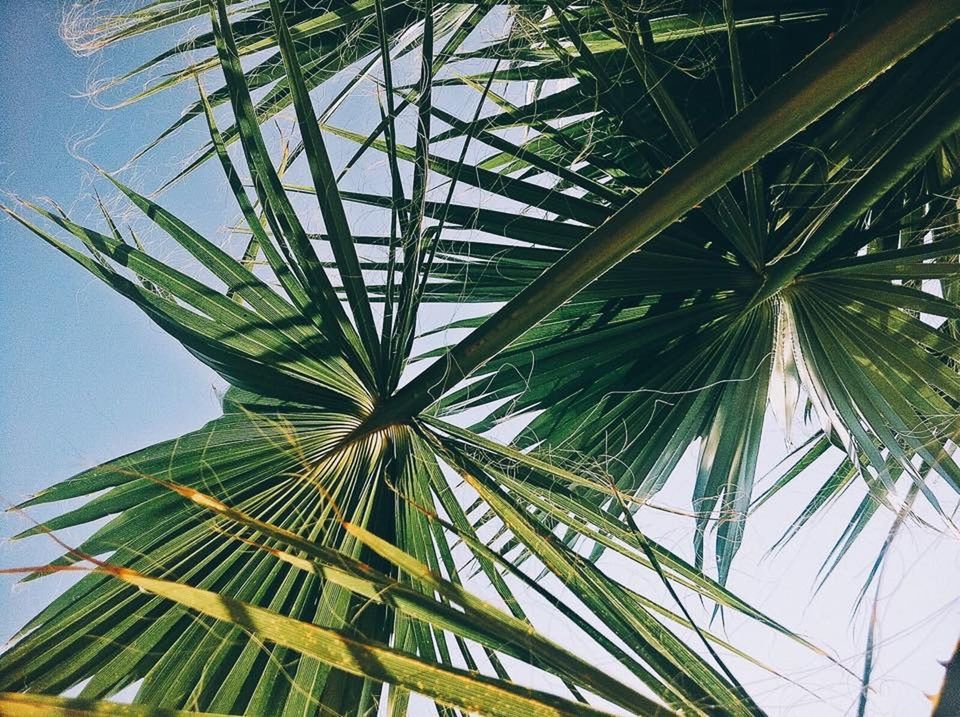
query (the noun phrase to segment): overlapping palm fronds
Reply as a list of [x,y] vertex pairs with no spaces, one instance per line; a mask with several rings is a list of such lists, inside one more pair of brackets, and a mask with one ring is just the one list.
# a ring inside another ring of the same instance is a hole
[[[827,3],[666,3],[651,9],[629,3],[248,2],[164,0],[115,20],[92,43],[107,44],[209,12],[210,30],[156,60],[209,50],[147,91],[154,92],[207,71],[223,72],[224,86],[200,97],[183,121],[204,117],[212,140],[193,165],[218,157],[251,238],[241,257],[226,253],[155,202],[107,175],[120,192],[197,261],[205,280],[175,269],[125,241],[109,214],[102,232],[37,205],[10,215],[126,297],[230,383],[222,416],[195,432],[97,467],[38,494],[26,506],[85,497],[90,500],[24,536],[109,519],[92,536],[38,573],[92,566],[90,573],[34,618],[0,660],[0,690],[57,694],[82,684],[80,709],[126,710],[99,702],[136,683],[135,704],[233,714],[404,714],[413,691],[434,700],[440,713],[541,714],[759,714],[721,655],[737,649],[693,624],[674,585],[803,641],[723,587],[751,505],[759,442],[768,402],[789,426],[804,396],[824,426],[797,463],[801,468],[833,442],[848,456],[800,521],[859,477],[870,488],[858,521],[895,504],[899,480],[938,506],[928,472],[960,489],[960,472],[953,460],[960,349],[956,333],[958,35],[949,3],[885,2],[850,16]],[[647,538],[633,511],[665,483],[683,452],[699,441],[694,565]],[[490,315],[445,325],[472,330],[460,344],[421,354],[432,363],[404,383],[427,305],[464,301],[505,304]],[[278,173],[259,124],[287,107],[296,116],[305,181]],[[663,605],[602,572],[581,545],[615,552],[641,569],[645,588],[669,587],[678,604]],[[340,126],[334,113],[369,76],[382,90],[372,132]],[[573,651],[544,635],[519,595],[536,596],[584,645]],[[511,447],[478,434],[499,420],[538,411]],[[387,157],[377,187],[350,187],[351,170],[375,152]],[[704,532],[716,512],[719,582],[702,573]],[[560,449],[603,466],[605,479],[544,459]],[[358,233],[354,205],[380,208],[379,234]],[[332,102],[318,113],[310,91],[328,80],[345,79]],[[510,677],[533,670],[567,696],[521,686]],[[347,139],[360,146],[339,172],[326,145]],[[486,415],[468,431],[447,416],[474,407]],[[303,196],[323,219],[322,235],[306,231]],[[221,132],[214,114],[229,103],[233,123]],[[475,594],[474,570],[490,584],[489,600]],[[12,695],[0,704],[46,706]]]

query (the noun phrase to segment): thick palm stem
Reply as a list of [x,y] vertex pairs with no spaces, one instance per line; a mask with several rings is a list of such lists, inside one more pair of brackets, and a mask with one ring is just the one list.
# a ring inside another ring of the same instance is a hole
[[512,299],[471,334],[396,393],[370,417],[371,428],[412,417],[430,405],[448,389],[491,358],[589,284],[761,158],[809,125],[957,18],[959,6],[954,2],[930,2],[926,0],[890,0],[878,3],[807,58],[669,170]]

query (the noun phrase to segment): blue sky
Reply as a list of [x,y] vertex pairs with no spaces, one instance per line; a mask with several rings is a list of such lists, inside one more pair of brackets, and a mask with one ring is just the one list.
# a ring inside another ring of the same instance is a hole
[[[0,223],[0,502],[6,508],[45,486],[95,464],[195,428],[219,413],[215,389],[223,383],[128,303],[5,218]],[[29,198],[52,197],[82,218],[94,212],[89,167],[70,155],[77,152],[108,169],[118,168],[172,120],[193,95],[190,86],[120,110],[106,111],[79,97],[91,80],[134,65],[169,44],[169,35],[137,40],[100,59],[74,57],[58,36],[61,3],[57,0],[31,0],[32,13],[15,0],[0,1],[0,22],[5,40],[0,45],[0,115],[0,189]],[[734,587],[762,608],[773,608],[778,618],[831,648],[857,671],[865,637],[865,614],[850,619],[850,605],[885,534],[886,524],[873,525],[833,580],[816,598],[811,597],[814,575],[858,497],[840,505],[777,557],[761,562],[765,551],[821,476],[809,475],[806,486],[787,492],[752,524],[733,576]],[[884,593],[874,714],[924,714],[923,692],[936,688],[941,674],[934,660],[946,658],[960,628],[956,586],[960,563],[956,541],[909,529],[892,554]],[[217,233],[237,215],[223,191],[218,168],[210,164],[186,183],[164,194],[162,202],[206,233]],[[846,714],[853,703],[852,683],[807,657],[786,656],[799,679],[825,695],[828,703],[790,702],[789,692],[769,698],[787,714]],[[0,576],[0,642],[6,640],[29,616],[74,578],[56,575],[19,587],[11,576]],[[203,137],[201,127],[152,153],[124,178],[140,188],[153,189]],[[59,553],[53,542],[41,537],[18,543],[0,542],[0,567],[35,565]],[[735,642],[779,666],[776,647],[747,628],[736,629]],[[678,550],[687,549],[690,525],[664,525],[661,537]],[[24,516],[5,512],[0,515],[0,534],[4,539],[31,525]],[[685,506],[690,485],[677,480],[660,502]],[[29,514],[38,521],[57,512],[38,510]],[[73,543],[78,535],[67,530],[63,537]]]
[[[0,367],[0,433],[0,499],[5,507],[48,485],[102,461],[197,427],[219,412],[213,388],[220,378],[187,354],[134,307],[8,219],[0,219]],[[72,149],[110,170],[123,165],[145,140],[176,117],[177,102],[149,101],[121,110],[106,112],[80,96],[92,77],[106,76],[112,66],[129,67],[164,44],[161,36],[134,43],[111,54],[106,65],[72,55],[58,35],[62,4],[55,0],[31,0],[35,11],[24,12],[21,2],[0,2],[0,21],[5,41],[0,44],[0,114],[5,129],[0,134],[0,189],[28,198],[51,197],[83,218],[93,210],[89,166],[71,156]],[[58,593],[70,578],[57,576],[13,590],[15,578],[0,575],[0,641],[5,641],[43,601]],[[209,229],[229,214],[219,211],[222,197],[195,196],[185,189],[170,191],[169,199]],[[5,566],[31,564],[51,557],[58,549],[47,539],[0,543],[0,560]],[[24,517],[4,512],[0,517],[0,535],[6,538],[30,525]],[[152,188],[146,161],[135,179]],[[156,177],[172,168],[160,160]],[[197,145],[186,138],[179,151]],[[49,513],[38,511],[30,514],[39,520]],[[175,154],[177,144],[164,149]]]

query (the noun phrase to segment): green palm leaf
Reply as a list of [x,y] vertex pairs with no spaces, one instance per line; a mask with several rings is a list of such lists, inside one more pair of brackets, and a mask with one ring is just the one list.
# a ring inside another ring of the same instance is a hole
[[[212,30],[131,72],[205,49],[142,96],[205,72],[223,71],[224,83],[190,110],[206,118],[212,141],[194,165],[217,155],[252,239],[240,258],[223,251],[154,201],[107,175],[116,188],[198,263],[200,279],[126,243],[108,213],[106,234],[30,203],[35,219],[7,210],[22,225],[123,295],[230,383],[222,416],[195,432],[92,469],[38,494],[23,506],[88,499],[20,537],[106,520],[78,546],[31,577],[92,561],[96,568],[37,615],[0,659],[0,689],[56,694],[83,684],[77,709],[110,713],[99,701],[137,683],[136,704],[229,713],[402,713],[414,691],[449,709],[499,714],[596,714],[609,704],[646,714],[753,715],[761,711],[719,655],[729,645],[695,625],[676,590],[691,592],[813,647],[724,588],[754,500],[756,462],[769,400],[787,421],[804,395],[814,407],[825,437],[808,443],[771,491],[796,478],[832,441],[847,458],[785,537],[858,477],[869,494],[835,550],[837,560],[880,506],[895,508],[898,478],[939,510],[938,499],[915,460],[960,489],[955,418],[958,387],[955,219],[958,37],[950,4],[877,2],[812,52],[837,21],[816,3],[739,14],[726,2],[694,12],[639,11],[626,4],[332,2],[315,9],[308,2],[150,2],[94,39],[105,45],[209,12]],[[693,565],[642,534],[633,514],[667,481],[685,450],[699,447]],[[472,333],[453,347],[414,340],[423,306],[464,299],[503,305],[488,316],[446,324]],[[534,592],[620,671],[609,676],[538,631],[516,587]],[[284,181],[288,160],[277,169],[259,124],[292,104],[311,184]],[[373,132],[344,129],[331,114],[380,60],[385,97]],[[611,550],[669,586],[682,615],[606,575],[592,558]],[[525,687],[510,677],[517,660],[557,679],[572,699]],[[388,156],[384,183],[372,189],[349,184],[371,151]],[[509,447],[476,432],[539,411]],[[675,66],[691,46],[718,59],[704,77],[680,73]],[[334,76],[348,88],[319,113],[310,91]],[[358,204],[382,212],[380,234],[364,235],[353,225]],[[719,581],[703,575],[705,533],[715,522]],[[768,29],[783,35],[780,66],[752,68],[769,44]],[[506,30],[478,48],[462,49],[489,22],[511,17]],[[297,195],[313,196],[324,228],[309,233]],[[360,145],[338,175],[327,140]],[[439,417],[476,407],[485,414],[469,431]],[[498,603],[479,597],[463,561],[474,564]],[[392,71],[416,49],[421,62],[409,83]],[[213,110],[229,101],[235,123],[221,133]],[[436,359],[405,384],[400,380],[418,357]],[[227,150],[238,139],[250,185]],[[399,135],[404,111],[417,122],[410,142]],[[545,587],[528,572],[539,567],[563,588]],[[475,94],[465,115],[448,104]]]

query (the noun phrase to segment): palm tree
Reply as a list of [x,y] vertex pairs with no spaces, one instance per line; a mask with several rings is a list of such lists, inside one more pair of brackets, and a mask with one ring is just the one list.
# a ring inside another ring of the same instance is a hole
[[[0,660],[0,704],[11,710],[108,709],[100,701],[137,682],[136,703],[164,709],[261,714],[406,712],[412,692],[435,700],[438,711],[501,714],[760,714],[720,653],[737,649],[695,624],[677,591],[690,592],[810,646],[724,587],[750,511],[834,446],[843,458],[783,539],[856,481],[867,493],[828,559],[834,565],[873,516],[888,508],[901,523],[921,497],[943,516],[934,479],[960,490],[956,450],[960,359],[957,220],[960,41],[955,2],[720,2],[343,2],[162,0],[105,23],[82,45],[90,50],[209,13],[210,31],[173,48],[127,77],[184,57],[183,65],[131,100],[207,73],[224,76],[166,134],[202,116],[212,139],[186,171],[218,157],[240,209],[248,246],[234,257],[155,202],[105,172],[103,176],[199,264],[193,275],[172,268],[126,240],[106,207],[100,230],[33,203],[7,213],[120,293],[229,382],[221,417],[192,433],[104,464],[43,491],[22,507],[88,496],[88,501],[20,537],[111,518],[80,545],[37,573],[81,568],[92,571],[34,618]],[[646,536],[638,511],[660,490],[691,445],[698,449],[692,565]],[[788,429],[814,415],[822,427],[802,443],[771,490],[754,496],[757,456],[768,405]],[[603,573],[595,558],[612,551],[668,590],[666,605]],[[591,647],[572,650],[543,635],[522,595],[534,596]],[[378,87],[370,130],[346,129],[333,121],[371,77]],[[291,107],[300,140],[275,163],[260,126]],[[359,145],[345,166],[336,170],[326,147],[333,137]],[[511,443],[481,434],[516,416],[528,422]],[[567,696],[520,686],[517,674],[549,675]],[[385,158],[377,182],[350,183],[372,152]],[[715,526],[717,580],[705,574],[705,536]],[[469,301],[493,309],[464,321],[448,310]],[[358,205],[376,217],[374,234],[358,233]],[[449,316],[439,329],[418,333],[418,318]],[[323,232],[309,233],[303,216],[319,209]],[[488,599],[473,590],[472,570],[487,581]],[[82,683],[79,702],[51,697]],[[219,106],[231,109],[230,126],[218,129]],[[333,101],[317,113],[317,87]],[[303,156],[305,184],[290,178]],[[227,150],[239,143],[245,170]]]

